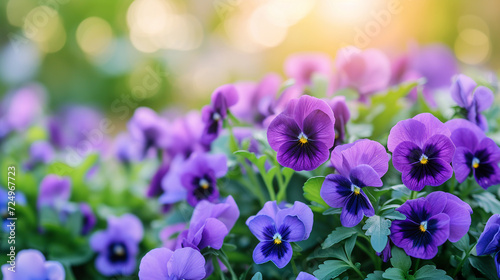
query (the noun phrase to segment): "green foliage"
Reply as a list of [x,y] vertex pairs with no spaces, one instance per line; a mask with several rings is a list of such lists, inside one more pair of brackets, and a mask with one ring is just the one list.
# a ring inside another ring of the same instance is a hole
[[412,262],[411,263],[411,258],[401,249],[395,246],[392,246],[391,252],[392,256],[390,260],[391,263],[394,268],[402,269],[400,270],[404,271],[408,271],[410,269]]
[[389,229],[391,225],[391,221],[379,216],[375,215],[370,217],[366,221],[364,227],[363,225],[363,230],[366,230],[366,235],[371,237],[371,244],[374,250],[380,253],[386,247],[388,240],[388,236],[391,233]]
[[319,265],[319,269],[313,272],[314,276],[320,280],[329,280],[338,276],[349,269],[351,267],[343,261],[337,260],[329,260],[322,263],[324,264]]
[[341,227],[337,227],[336,229],[331,232],[321,245],[323,249],[329,248],[330,247],[358,233],[354,228]]
[[491,193],[485,191],[479,194],[476,194],[472,195],[475,200],[476,203],[487,212],[494,214],[500,214],[500,201]]
[[304,197],[310,201],[316,203],[311,208],[313,211],[322,213],[323,212],[330,207],[328,205],[321,197],[320,192],[323,183],[325,179],[325,177],[312,177],[307,180],[303,187],[304,195]]

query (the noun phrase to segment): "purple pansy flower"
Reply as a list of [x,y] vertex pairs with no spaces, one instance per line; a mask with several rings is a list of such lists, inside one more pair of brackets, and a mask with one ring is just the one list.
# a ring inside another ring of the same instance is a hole
[[153,249],[144,256],[140,263],[139,278],[141,280],[181,279],[192,280],[200,280],[204,278],[206,274],[205,269],[205,260],[202,254],[196,250],[188,247],[186,248],[181,248],[174,251],[166,248],[161,248]]
[[296,280],[319,280],[316,277],[308,273],[304,272],[300,272],[297,277]]
[[344,143],[345,137],[345,131],[346,125],[350,118],[350,112],[347,106],[344,96],[336,96],[327,102],[331,107],[334,114],[335,120],[334,129],[335,127],[335,147]]
[[0,119],[3,119],[2,130],[5,129],[5,133],[12,130],[21,131],[25,130],[42,115],[45,104],[46,96],[45,88],[38,84],[30,84],[14,91],[8,94],[4,99],[0,105]]
[[333,146],[335,137],[334,125],[335,119],[332,110],[325,101],[309,96],[303,96],[299,99],[292,99],[288,104],[286,110],[277,116],[270,124],[267,133],[267,137],[270,145],[273,150],[277,151],[277,159],[280,164],[298,171],[303,170],[313,170],[329,159],[329,149]]
[[169,136],[169,127],[166,119],[164,119],[151,109],[146,107],[141,107],[136,109],[128,124],[128,129],[133,139],[140,142],[143,158],[151,148],[164,148],[168,146],[172,140]]
[[340,218],[343,226],[348,227],[352,227],[358,224],[362,219],[364,215],[369,216],[374,216],[374,210],[370,201],[361,188],[368,186],[375,187],[382,187],[383,183],[380,178],[387,172],[389,157],[384,147],[377,142],[371,140],[363,139],[353,143],[336,147],[332,152],[332,163],[334,167],[340,174],[331,174],[326,177],[321,189],[320,194],[324,201],[330,206],[336,208],[343,208]]
[[45,206],[54,208],[59,209],[67,203],[71,194],[71,182],[69,178],[65,177],[60,177],[56,175],[50,174],[44,178],[40,184],[37,206],[39,209]]
[[1,267],[4,280],[44,280],[48,279],[53,280],[65,280],[65,270],[61,263],[57,261],[46,261],[45,257],[40,251],[32,249],[25,249],[27,250],[22,250],[17,254],[16,261],[15,272],[9,270],[11,264],[5,264]]
[[[319,53],[302,53],[289,56],[285,62],[285,72],[288,77],[294,79],[294,83],[293,87],[298,91],[303,91],[304,87],[309,86],[312,84],[313,75],[320,75],[330,80],[332,73],[332,63],[330,57],[325,54]],[[330,89],[328,89],[328,93],[332,92],[330,87]]]
[[127,166],[131,163],[140,160],[142,156],[142,148],[139,142],[134,140],[129,133],[121,133],[117,135],[114,141],[114,149],[115,155],[120,162]]
[[179,223],[171,225],[165,227],[161,230],[159,234],[159,238],[162,242],[162,246],[171,250],[175,250],[177,244],[177,240],[178,234],[185,230],[186,226],[186,223]]
[[500,214],[494,214],[488,220],[485,227],[478,240],[476,247],[476,251],[478,256],[483,255],[489,255],[494,254],[494,258],[498,277],[500,278]]
[[460,74],[455,79],[451,87],[451,95],[453,99],[458,105],[464,109],[464,114],[468,120],[476,124],[484,131],[488,131],[488,126],[487,119],[480,112],[487,110],[492,104],[494,99],[493,92],[488,88],[484,86],[477,86],[477,83],[469,77],[462,74]]
[[224,85],[218,88],[213,92],[211,100],[211,104],[206,106],[202,108],[202,119],[205,125],[202,136],[202,143],[208,145],[217,138],[222,128],[223,120],[226,118],[229,108],[234,105],[238,102],[238,93],[234,85],[228,84],[229,85]]
[[449,137],[451,133],[444,124],[431,114],[427,113],[423,113],[418,115],[411,119],[404,120],[397,123],[391,130],[389,136],[387,145],[389,150],[393,153],[393,164],[396,169],[402,173],[402,178],[403,184],[411,190],[418,191],[422,190],[427,185],[434,186],[438,186],[450,179],[453,174],[453,170],[450,165],[455,151],[455,147]]
[[236,222],[240,213],[237,205],[232,196],[229,196],[225,201],[217,204],[206,201],[202,201],[196,206],[190,221],[189,229],[184,231],[179,235],[177,248],[186,247],[191,247],[200,250],[208,246],[218,250],[222,247],[224,239]]
[[152,177],[148,188],[146,194],[147,197],[154,197],[158,196],[163,192],[162,185],[162,180],[164,177],[168,172],[170,168],[170,164],[164,160],[160,165],[157,170]]
[[293,251],[290,242],[297,242],[307,239],[312,229],[313,221],[313,214],[311,210],[308,206],[301,202],[296,201],[291,208],[280,209],[275,201],[270,201],[265,204],[263,208],[254,216],[249,217],[246,223],[250,230],[257,238],[260,242],[253,251],[253,258],[255,263],[260,264],[271,261],[279,268],[283,268],[288,264],[292,257]]
[[235,84],[239,97],[239,101],[231,108],[231,112],[239,119],[248,123],[261,126],[265,118],[273,114],[274,114],[274,107],[275,99],[280,89],[282,81],[281,77],[276,74],[272,73],[263,77],[259,83],[247,82],[243,82]]
[[25,166],[27,170],[31,170],[32,169],[36,166],[40,164],[47,164],[53,160],[54,156],[54,150],[50,144],[46,141],[36,141],[31,144],[30,149],[30,159],[26,162]]
[[91,231],[94,227],[97,221],[97,220],[89,204],[85,203],[81,203],[79,204],[80,212],[81,212],[83,217],[82,230],[82,235],[85,235],[91,232]]
[[471,174],[472,174],[480,186],[486,189],[491,186],[500,183],[500,169],[498,165],[500,162],[500,149],[494,141],[486,136],[482,130],[472,122],[462,119],[454,119],[447,122],[446,125],[451,131],[451,139],[456,146],[456,150],[452,161],[456,179],[461,183]]
[[136,257],[139,251],[139,244],[143,237],[143,227],[141,221],[135,216],[131,214],[126,214],[120,217],[112,217],[108,218],[108,229],[95,232],[90,239],[90,246],[98,255],[95,261],[96,269],[102,274],[106,276],[117,275],[130,275],[135,271],[136,263]]
[[167,153],[173,158],[180,154],[187,159],[193,152],[204,152],[208,149],[201,142],[204,125],[199,112],[195,111],[190,111],[186,115],[176,118],[171,125],[171,135],[172,139],[175,139],[175,143],[172,143],[167,149]]
[[384,53],[375,49],[369,49],[362,51],[354,47],[349,47],[339,50],[335,61],[335,65],[337,70],[336,81],[337,90],[348,88],[352,88],[358,91],[360,95],[360,100],[365,101],[367,96],[381,90],[385,89],[389,82],[391,75],[391,68],[390,61]]
[[376,254],[380,257],[381,257],[383,262],[388,262],[392,256],[391,249],[391,242],[389,238],[385,247],[382,251],[383,252],[376,252]]
[[452,194],[441,192],[433,192],[426,197],[407,201],[401,206],[395,209],[406,216],[406,220],[397,220],[393,221],[390,229],[392,242],[397,246],[403,249],[410,256],[423,259],[432,259],[437,253],[438,247],[447,241],[456,242],[462,238],[468,231],[471,223],[471,216],[472,210],[469,205]]

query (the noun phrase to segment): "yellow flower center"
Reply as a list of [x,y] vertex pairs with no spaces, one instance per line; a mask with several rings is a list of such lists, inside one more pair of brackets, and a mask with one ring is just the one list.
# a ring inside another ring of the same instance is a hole
[[426,232],[426,230],[424,226],[422,225],[420,225],[419,228],[421,232]]
[[278,245],[282,243],[283,242],[279,239],[274,239],[274,244]]
[[308,138],[302,131],[298,137],[299,142],[301,145],[301,146],[307,143],[308,143]]
[[472,163],[472,167],[476,169],[479,167],[479,163],[480,163],[479,159],[478,159],[474,157]]
[[428,163],[428,158],[427,156],[423,154],[420,158],[420,163],[424,165]]
[[281,244],[282,242],[282,237],[279,233],[275,233],[273,237],[274,240],[274,244],[277,245]]
[[421,232],[426,232],[427,228],[427,221],[422,221],[419,227],[419,228]]
[[308,141],[305,137],[302,136],[299,140],[299,141],[301,144],[305,144],[309,142]]
[[205,190],[209,188],[210,185],[209,184],[207,180],[203,179],[201,180],[200,180],[199,184],[201,188],[205,189]]
[[359,195],[360,193],[361,188],[360,188],[357,186],[353,184],[352,184],[351,188],[353,192],[355,195]]

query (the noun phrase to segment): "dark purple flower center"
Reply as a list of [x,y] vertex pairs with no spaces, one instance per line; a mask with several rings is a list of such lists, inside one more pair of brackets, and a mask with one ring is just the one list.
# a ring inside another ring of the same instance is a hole
[[490,155],[486,149],[477,151],[473,154],[469,152],[465,154],[466,164],[472,168],[477,179],[488,178],[495,174],[495,170],[491,163],[489,163]]
[[262,246],[262,254],[266,257],[272,254],[276,255],[280,259],[286,255],[288,249],[286,245],[288,237],[290,233],[289,227],[283,224],[277,231],[274,226],[270,226],[266,227],[263,231],[264,236],[269,240],[264,241],[264,246]]
[[433,235],[437,229],[437,220],[434,219],[418,221],[409,219],[402,222],[401,226],[403,229],[403,238],[413,240],[413,247],[425,247],[431,244],[432,242]]
[[196,177],[193,179],[193,183],[194,187],[193,194],[196,198],[198,200],[208,199],[213,193],[214,191],[215,181],[210,176],[206,175],[205,175],[201,177]]
[[121,263],[126,261],[128,257],[128,254],[127,249],[124,243],[122,242],[114,242],[116,243],[111,243],[108,247],[108,257],[110,262],[113,263]]
[[445,171],[445,167],[438,163],[435,159],[439,158],[440,152],[434,145],[426,145],[425,149],[416,148],[410,151],[410,152],[407,156],[408,161],[411,163],[412,167],[410,171],[410,176],[418,181],[423,180],[428,176],[436,177],[441,173]]

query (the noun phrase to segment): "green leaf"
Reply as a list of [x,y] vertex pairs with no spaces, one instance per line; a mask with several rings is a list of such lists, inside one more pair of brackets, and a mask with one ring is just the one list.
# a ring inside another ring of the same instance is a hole
[[460,240],[454,243],[452,243],[456,248],[463,252],[468,252],[470,248],[470,244],[469,235],[467,234],[465,234]]
[[468,260],[472,266],[478,270],[485,276],[489,279],[492,280],[498,280],[496,268],[493,258],[492,258],[488,256],[481,257],[469,256]]
[[368,276],[364,279],[367,280],[384,280],[383,276],[382,276],[384,272],[382,271],[374,271],[373,273],[366,275]]
[[305,183],[303,187],[304,195],[305,198],[312,202],[316,202],[318,206],[313,206],[310,208],[314,211],[318,212],[322,212],[329,208],[328,204],[321,198],[320,193],[321,188],[323,183],[325,179],[326,178],[321,176],[319,177],[313,177],[308,179]]
[[397,211],[393,208],[383,212],[382,216],[388,219],[397,220],[405,220],[406,218],[407,217],[403,214]]
[[446,273],[444,270],[436,269],[436,267],[432,265],[426,265],[422,267],[414,274],[415,280],[452,280],[451,276],[446,275]]
[[476,194],[472,195],[475,200],[479,206],[485,210],[487,212],[494,214],[500,214],[500,202],[492,193],[486,192],[482,192],[484,193]]
[[331,208],[326,210],[321,214],[326,215],[330,215],[341,214],[342,210],[341,208]]
[[348,239],[347,240],[344,245],[345,251],[348,258],[351,259],[351,254],[356,242],[357,238],[357,234],[352,236]]
[[384,279],[397,280],[407,279],[406,278],[406,272],[398,268],[388,268],[382,275]]
[[258,273],[255,273],[253,277],[252,276],[251,280],[262,280],[263,278],[261,272],[256,272]]
[[365,225],[363,226],[363,230],[366,230],[366,236],[371,236],[370,241],[371,239],[371,244],[375,251],[380,252],[386,247],[388,240],[388,236],[391,233],[389,229],[391,225],[391,221],[380,216],[374,215],[367,219]]
[[393,246],[391,252],[392,256],[390,260],[391,263],[393,267],[398,268],[406,272],[410,269],[411,265],[411,258],[401,249],[395,246]]
[[350,268],[350,266],[344,262],[339,260],[329,260],[327,261],[326,261],[318,267],[319,269],[313,272],[314,276],[320,280],[329,280],[338,276]]
[[338,227],[328,235],[324,242],[322,244],[322,248],[325,249],[330,247],[340,242],[345,239],[346,239],[357,233],[357,232],[354,228]]

